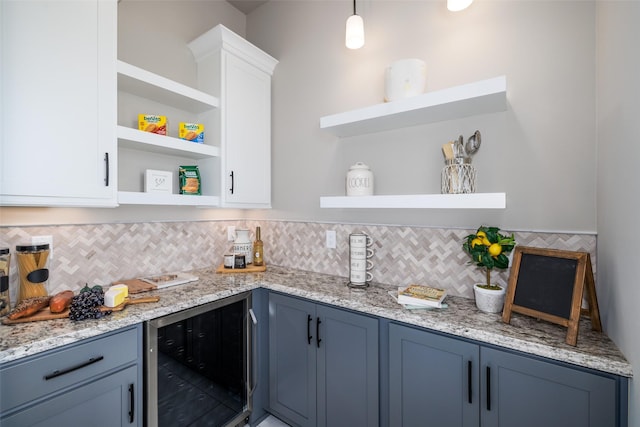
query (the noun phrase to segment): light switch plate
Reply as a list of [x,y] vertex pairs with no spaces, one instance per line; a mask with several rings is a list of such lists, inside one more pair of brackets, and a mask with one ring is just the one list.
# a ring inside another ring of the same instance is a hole
[[326,233],[326,248],[333,249],[337,248],[337,242],[336,231],[334,230],[327,230]]

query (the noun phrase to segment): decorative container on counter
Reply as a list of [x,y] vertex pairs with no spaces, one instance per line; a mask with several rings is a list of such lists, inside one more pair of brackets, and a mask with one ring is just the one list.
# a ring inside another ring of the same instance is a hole
[[236,238],[233,245],[233,253],[245,256],[246,264],[251,264],[253,261],[253,243],[249,236],[249,230],[243,229],[236,229]]
[[367,165],[361,162],[358,162],[350,167],[346,177],[346,192],[347,196],[366,196],[373,195],[374,189],[374,180],[373,173]]
[[10,292],[9,285],[10,263],[10,252],[9,248],[0,248],[0,316],[7,314],[10,310]]
[[19,281],[19,288],[17,302],[18,303],[25,299],[35,297],[44,296],[48,296],[47,284],[49,278],[48,261],[50,249],[49,244],[42,244],[38,245],[20,245],[16,246],[16,257],[18,269]]
[[481,311],[489,313],[498,313],[502,311],[506,294],[506,290],[503,286],[498,290],[487,289],[482,287],[483,283],[474,285],[474,295],[477,308]]

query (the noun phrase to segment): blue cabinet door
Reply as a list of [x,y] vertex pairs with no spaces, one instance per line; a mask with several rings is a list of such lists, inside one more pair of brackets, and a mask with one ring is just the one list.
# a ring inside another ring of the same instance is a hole
[[317,338],[315,342],[317,348],[318,418],[317,426],[322,427],[377,427],[379,423],[379,398],[378,323],[377,319],[342,310],[319,305],[316,314]]
[[481,373],[483,384],[482,390],[483,396],[481,421],[483,426],[554,427],[582,427],[586,426],[613,427],[618,425],[616,398],[616,381],[612,378],[535,359],[499,350],[483,347],[481,351],[482,365]]
[[269,407],[281,416],[300,426],[314,426],[316,422],[316,358],[315,335],[315,303],[271,293],[269,299]]
[[479,346],[466,342],[417,329],[392,323],[389,327],[389,384],[390,426],[414,427],[463,427],[479,425]]

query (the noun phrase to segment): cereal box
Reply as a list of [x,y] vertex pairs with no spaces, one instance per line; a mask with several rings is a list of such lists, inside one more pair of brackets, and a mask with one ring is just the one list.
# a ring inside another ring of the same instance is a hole
[[204,143],[204,125],[196,123],[191,123],[179,122],[179,138],[182,139],[198,143]]
[[167,120],[166,116],[154,115],[138,114],[138,129],[143,131],[148,132],[154,133],[162,135],[167,135]]

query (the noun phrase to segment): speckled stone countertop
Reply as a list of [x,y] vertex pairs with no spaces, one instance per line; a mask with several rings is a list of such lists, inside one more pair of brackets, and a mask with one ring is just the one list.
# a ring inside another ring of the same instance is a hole
[[448,309],[411,311],[404,309],[388,295],[395,288],[389,285],[375,284],[364,290],[346,287],[346,278],[269,266],[266,272],[247,274],[216,274],[214,268],[189,272],[199,277],[199,281],[142,294],[161,296],[160,302],[129,306],[102,319],[75,322],[65,319],[25,323],[16,325],[0,325],[0,364],[101,334],[260,287],[333,305],[473,340],[627,377],[632,377],[632,368],[618,349],[606,335],[591,331],[588,318],[581,321],[576,348],[565,344],[566,328],[513,313],[510,325],[503,323],[500,315],[480,312],[471,298],[447,297]]

